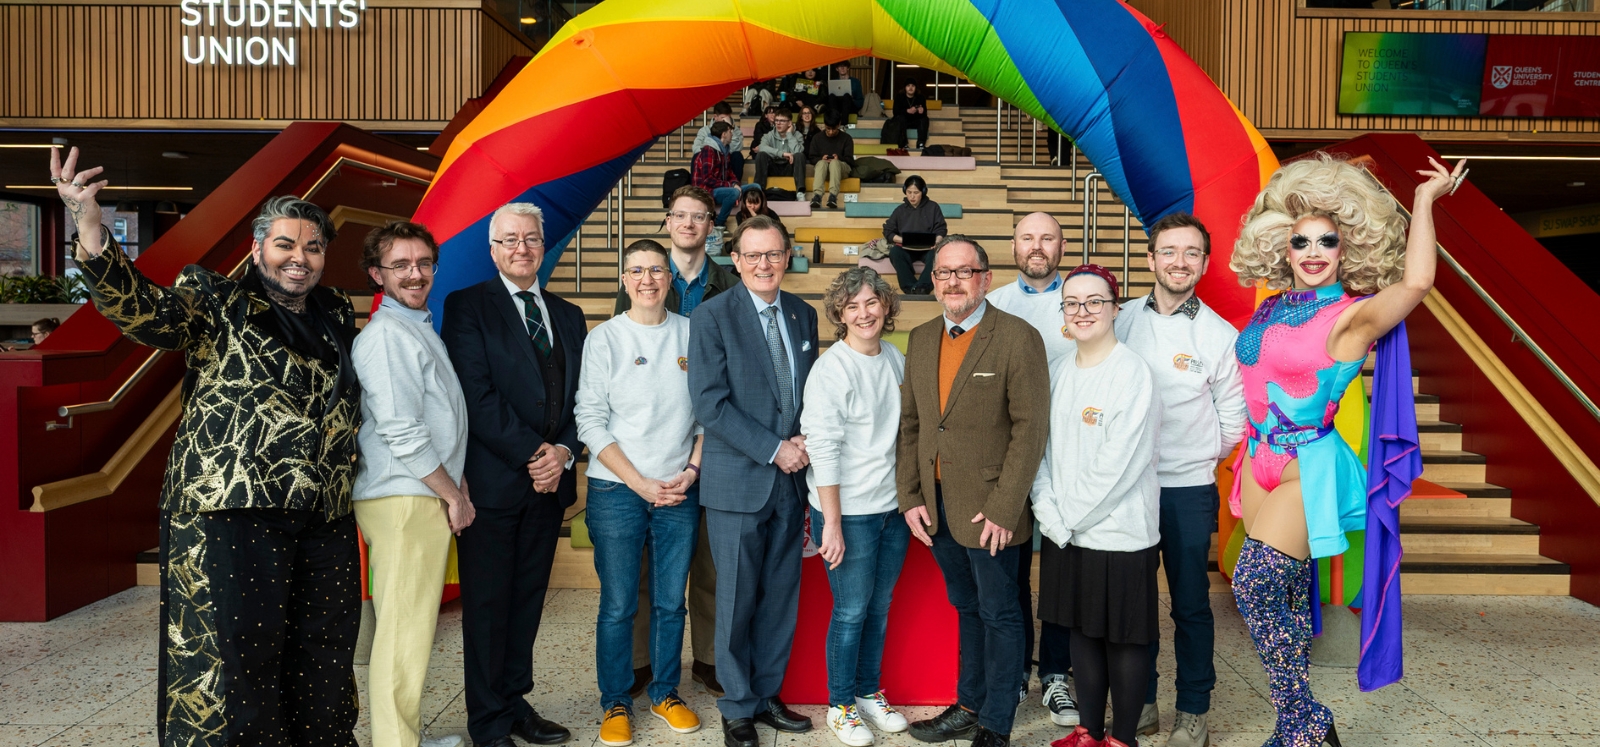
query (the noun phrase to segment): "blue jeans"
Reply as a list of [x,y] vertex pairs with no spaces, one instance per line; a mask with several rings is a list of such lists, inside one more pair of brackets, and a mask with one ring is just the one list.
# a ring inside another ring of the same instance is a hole
[[653,704],[675,693],[681,677],[681,650],[686,617],[685,592],[689,566],[696,545],[699,522],[698,485],[689,488],[687,499],[674,507],[653,507],[624,484],[590,477],[588,481],[587,522],[594,549],[595,566],[602,587],[596,629],[596,663],[602,710],[620,704],[631,708],[633,625],[638,606],[641,555],[647,547],[650,553],[650,656],[653,679],[647,690]]
[[718,211],[715,221],[714,228],[723,226],[736,205],[742,192],[740,188],[736,186],[712,189],[712,197],[718,205]]
[[[1175,624],[1174,645],[1176,669],[1177,710],[1203,715],[1209,711],[1211,693],[1216,681],[1214,662],[1214,620],[1209,598],[1210,577],[1208,571],[1211,535],[1215,530],[1220,501],[1217,485],[1164,488],[1160,490],[1160,551],[1165,569],[1171,601],[1171,617]],[[1157,692],[1156,659],[1160,643],[1159,636],[1150,643],[1150,675],[1146,703],[1155,703]]]
[[933,554],[945,580],[948,599],[959,615],[959,650],[958,703],[977,713],[980,725],[1000,735],[1011,734],[1023,669],[1024,637],[1017,585],[1018,547],[1010,545],[992,557],[988,550],[964,547],[951,537],[940,489],[938,501],[939,531],[933,535]]
[[[838,568],[826,571],[834,600],[826,644],[829,704],[835,706],[851,706],[857,696],[870,696],[880,689],[881,664],[893,591],[902,569],[910,536],[909,527],[897,509],[877,514],[841,516],[845,554]],[[811,529],[813,541],[820,545],[825,521],[822,511],[811,508]]]

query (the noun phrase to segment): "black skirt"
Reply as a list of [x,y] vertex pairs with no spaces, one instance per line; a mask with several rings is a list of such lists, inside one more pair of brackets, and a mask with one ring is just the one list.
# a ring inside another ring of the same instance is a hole
[[1039,618],[1094,638],[1104,638],[1113,643],[1147,644],[1159,636],[1157,574],[1160,560],[1157,547],[1131,552],[1101,551],[1069,545],[1064,550],[1047,540],[1042,543],[1038,613]]

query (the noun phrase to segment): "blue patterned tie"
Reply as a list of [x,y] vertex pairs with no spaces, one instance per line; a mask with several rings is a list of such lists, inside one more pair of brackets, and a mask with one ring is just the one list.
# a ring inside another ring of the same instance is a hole
[[529,291],[521,291],[515,294],[523,302],[524,310],[524,319],[531,338],[541,357],[546,357],[550,354],[552,346],[542,313],[535,300],[534,294]]
[[770,306],[761,312],[767,318],[766,331],[767,344],[777,378],[783,429],[784,434],[792,427],[795,405],[792,376],[788,357],[778,325],[778,307]]

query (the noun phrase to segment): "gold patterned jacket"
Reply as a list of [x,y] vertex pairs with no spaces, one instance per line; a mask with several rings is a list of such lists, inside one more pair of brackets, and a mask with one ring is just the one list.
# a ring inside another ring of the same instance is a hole
[[81,264],[97,309],[132,341],[158,349],[184,352],[188,369],[182,384],[182,417],[167,465],[162,497],[163,511],[186,513],[243,508],[322,510],[330,520],[350,513],[360,411],[360,390],[348,359],[349,344],[356,332],[350,299],[339,290],[317,287],[308,298],[308,309],[322,309],[338,342],[321,337],[323,348],[339,350],[333,363],[296,351],[275,310],[257,282],[238,281],[194,265],[184,268],[171,288],[160,287],[140,273],[119,247],[114,246]]

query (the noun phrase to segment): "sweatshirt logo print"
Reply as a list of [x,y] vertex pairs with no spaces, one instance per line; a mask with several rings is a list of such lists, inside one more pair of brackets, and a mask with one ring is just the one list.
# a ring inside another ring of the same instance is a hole
[[679,357],[677,360],[678,367],[683,371],[687,371],[687,357]]
[[1197,373],[1204,373],[1204,364],[1202,360],[1189,355],[1180,353],[1174,356],[1173,361],[1173,366],[1176,370]]
[[1100,426],[1102,419],[1102,409],[1090,406],[1083,409],[1081,416],[1084,424],[1090,426]]
[[642,356],[635,358],[634,364],[638,366],[642,366],[647,364],[648,362],[646,358]]

